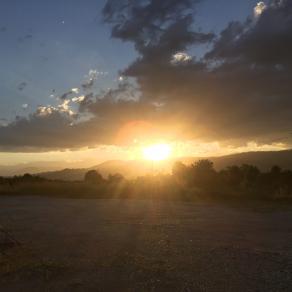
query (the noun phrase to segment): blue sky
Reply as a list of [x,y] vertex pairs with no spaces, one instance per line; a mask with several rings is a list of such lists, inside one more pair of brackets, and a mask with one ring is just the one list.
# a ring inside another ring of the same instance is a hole
[[[98,87],[102,89],[114,86],[120,70],[126,67],[136,56],[133,46],[110,38],[110,28],[103,24],[100,14],[105,1],[101,0],[52,0],[48,1],[42,0],[2,0],[0,12],[0,65],[0,98],[1,102],[0,113],[0,118],[12,120],[16,115],[26,115],[40,105],[47,105],[55,102],[50,96],[53,89],[59,95],[71,88],[79,86],[82,81],[91,69],[108,73],[99,79]],[[251,13],[257,1],[251,0],[205,0],[198,7],[196,24],[204,30],[210,30],[218,33],[230,20],[241,20]],[[22,83],[26,84],[23,90],[17,89]],[[29,104],[28,109],[23,109],[22,104]]]

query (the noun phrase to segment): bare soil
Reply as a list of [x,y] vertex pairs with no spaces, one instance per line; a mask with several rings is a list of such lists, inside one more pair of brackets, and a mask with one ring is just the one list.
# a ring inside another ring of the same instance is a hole
[[133,200],[89,200],[59,199],[32,197],[0,197],[0,225],[21,244],[8,244],[0,236],[0,291],[168,291],[292,291],[292,208],[241,207],[210,203],[173,202]]

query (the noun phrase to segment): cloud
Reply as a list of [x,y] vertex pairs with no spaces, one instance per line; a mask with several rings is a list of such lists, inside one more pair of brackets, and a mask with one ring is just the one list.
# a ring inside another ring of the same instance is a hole
[[33,35],[31,34],[27,34],[23,36],[18,38],[18,40],[17,38],[18,43],[23,43],[27,41],[29,41],[33,39]]
[[174,65],[181,63],[187,63],[191,61],[192,59],[192,57],[186,53],[184,52],[179,52],[175,54],[174,54],[172,58],[171,63]]
[[79,92],[79,88],[72,88],[71,90],[73,93],[78,94]]
[[25,151],[26,148],[43,149],[63,147],[68,146],[66,136],[70,129],[68,121],[69,117],[61,114],[57,109],[50,107],[39,107],[35,113],[30,115],[28,118],[21,117],[17,117],[16,120],[6,126],[0,128],[1,150],[18,151]]
[[[76,93],[73,89],[76,89],[74,88],[72,89],[67,92],[63,93],[59,98],[59,99],[64,100],[68,99],[72,94]],[[51,96],[53,96],[52,94]]]
[[215,44],[215,48],[208,56],[217,59],[223,59],[226,61],[238,60],[253,63],[257,65],[269,65],[274,66],[278,64],[285,65],[291,64],[292,58],[291,52],[292,46],[291,32],[292,28],[292,2],[288,0],[273,0],[265,9],[261,16],[255,24],[249,20],[243,23],[237,22],[233,22],[222,32],[220,37]]
[[99,71],[91,69],[88,74],[88,75],[85,76],[86,79],[85,80],[82,84],[81,86],[84,91],[89,91],[93,89],[95,82],[98,78],[100,76],[104,76],[108,74],[107,72]]
[[70,106],[71,100],[65,100],[59,105],[58,106],[58,110],[61,112],[69,114],[71,116],[75,115],[74,114],[74,113]]
[[258,2],[254,9],[254,16],[257,18],[262,14],[267,7],[267,6],[264,2],[260,1],[262,2]]
[[27,84],[26,82],[23,82],[19,84],[18,87],[17,87],[19,91],[22,91],[26,88]]
[[4,118],[0,118],[0,126],[2,127],[7,126],[8,122],[8,120]]
[[[182,135],[194,138],[212,139],[242,143],[242,141],[254,140],[260,143],[272,142],[280,136],[284,137],[291,129],[292,125],[291,117],[292,102],[290,97],[292,93],[291,87],[292,33],[292,2],[287,0],[274,0],[267,6],[259,3],[257,9],[261,14],[256,23],[250,16],[243,22],[231,22],[214,41],[213,46],[202,61],[191,60],[185,52],[188,47],[212,41],[214,35],[193,30],[194,14],[188,11],[196,1],[139,1],[127,6],[125,1],[109,1],[104,12],[106,21],[112,25],[112,36],[122,40],[133,42],[140,56],[122,74],[137,79],[143,98],[158,103],[163,102],[162,112],[164,117],[172,117],[185,125]],[[171,66],[174,61],[179,61],[176,66]],[[292,138],[286,135],[288,142]]]
[[[112,27],[112,36],[126,42],[133,42],[139,57],[120,73],[125,81],[117,83],[117,88],[96,94],[94,90],[94,83],[100,72],[91,69],[80,89],[83,95],[74,98],[72,90],[62,95],[60,105],[39,107],[37,111],[26,118],[19,118],[5,127],[0,126],[0,146],[10,148],[35,147],[35,149],[89,147],[101,144],[114,144],[119,145],[130,143],[133,139],[162,138],[172,140],[201,140],[207,143],[215,141],[236,147],[253,140],[258,146],[276,143],[292,144],[292,86],[292,2],[288,0],[274,0],[264,6],[259,3],[257,7],[259,13],[256,22],[252,14],[243,22],[234,21],[229,23],[218,36],[195,28],[194,22],[197,1],[185,0],[150,0],[144,1],[108,0],[103,11],[104,21]],[[209,44],[209,50],[203,58],[198,60],[187,53],[194,47]]]
[[84,101],[85,100],[85,96],[83,95],[81,96],[72,98],[72,102],[76,103],[80,103]]
[[56,107],[52,106],[39,106],[35,112],[26,117],[17,117],[13,122],[7,123],[0,123],[0,150],[12,152],[38,152],[67,149],[78,149],[89,146],[105,144],[109,141],[113,142],[113,132],[107,132],[107,128],[98,123],[96,119],[91,120],[73,113],[70,109],[67,102],[65,102]]
[[85,90],[92,90],[92,89],[94,85],[94,79],[89,79],[89,80],[85,82],[81,85],[83,89],[83,90],[87,91]]

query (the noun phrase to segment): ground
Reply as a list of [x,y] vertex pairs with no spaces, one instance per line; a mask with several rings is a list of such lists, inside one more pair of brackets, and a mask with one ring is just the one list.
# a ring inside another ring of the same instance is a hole
[[19,241],[20,245],[0,245],[0,291],[148,291],[292,291],[292,208],[256,208],[249,206],[242,207],[216,203],[166,202],[161,201],[56,199],[33,197],[0,197],[0,224]]

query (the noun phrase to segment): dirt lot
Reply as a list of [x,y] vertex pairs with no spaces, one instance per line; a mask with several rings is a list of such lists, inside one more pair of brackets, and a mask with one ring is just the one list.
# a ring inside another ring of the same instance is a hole
[[240,208],[217,204],[124,200],[89,200],[55,199],[32,197],[0,197],[0,225],[9,230],[22,245],[11,246],[2,242],[0,246],[0,291],[266,291],[292,291],[292,209],[254,208],[245,206]]

